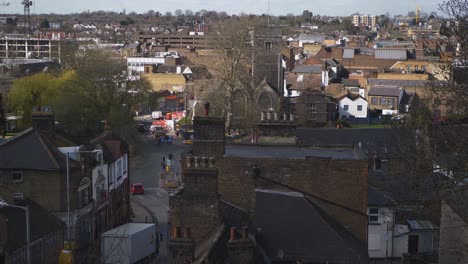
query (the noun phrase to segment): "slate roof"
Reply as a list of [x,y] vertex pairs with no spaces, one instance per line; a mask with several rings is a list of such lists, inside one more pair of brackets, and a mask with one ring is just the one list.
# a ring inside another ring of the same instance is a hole
[[[30,221],[31,241],[34,241],[52,232],[65,229],[65,224],[59,219],[40,206],[29,199],[26,199],[20,203],[15,204],[13,203],[9,203],[12,204],[22,206],[30,206]],[[26,245],[26,222],[25,211],[19,208],[5,207],[0,209],[0,214],[7,218],[7,236],[6,251],[12,251]]]
[[396,201],[394,201],[391,197],[389,193],[379,190],[373,187],[369,186],[368,191],[368,206],[378,206],[382,207],[391,206],[396,206]]
[[320,74],[322,73],[322,69],[321,65],[298,65],[300,66],[296,66],[292,71],[294,73],[303,73],[316,74]]
[[392,96],[397,97],[400,95],[401,89],[402,88],[391,86],[383,86],[379,87],[375,86],[377,87],[373,87],[369,90],[368,95],[383,96]]
[[34,129],[30,128],[7,141],[0,144],[0,169],[22,169],[45,170],[58,170],[66,167],[66,157],[57,148],[61,145],[58,140],[60,137],[59,135],[49,136],[50,135],[40,133]]
[[331,147],[354,146],[361,144],[362,150],[370,157],[376,152],[380,153],[385,151],[386,152],[391,153],[398,150],[396,144],[394,144],[396,135],[399,132],[394,129],[389,128],[361,129],[346,129],[324,128],[297,128],[296,132],[296,136],[303,145],[321,147]]
[[347,86],[359,87],[360,85],[359,80],[355,79],[344,79],[343,82],[344,85]]
[[261,157],[284,158],[300,158],[313,157],[337,159],[354,160],[360,159],[359,155],[351,148],[327,148],[309,147],[304,148],[293,146],[245,146],[226,146],[225,152],[225,156],[252,157]]
[[306,263],[369,263],[366,245],[357,239],[353,235],[310,200],[306,198],[300,193],[263,190],[256,190],[255,220],[254,224],[258,231],[257,242],[264,250],[270,260],[278,260],[289,261],[300,260]]
[[368,84],[371,85],[389,85],[402,87],[406,87],[410,86],[413,87],[423,87],[430,83],[426,80],[397,80],[385,79],[369,78],[368,80]]

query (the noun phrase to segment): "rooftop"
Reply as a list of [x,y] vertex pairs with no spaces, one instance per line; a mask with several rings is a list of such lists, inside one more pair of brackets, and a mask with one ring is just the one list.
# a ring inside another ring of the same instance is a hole
[[335,159],[354,160],[360,159],[360,155],[351,148],[328,148],[308,147],[286,146],[226,146],[225,153],[226,156],[251,157],[285,158],[289,158],[304,159],[310,157]]

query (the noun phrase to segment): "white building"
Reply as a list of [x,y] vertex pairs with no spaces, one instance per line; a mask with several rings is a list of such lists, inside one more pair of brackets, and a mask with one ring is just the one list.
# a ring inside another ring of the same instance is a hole
[[344,117],[367,118],[368,110],[368,103],[366,99],[359,95],[354,95],[347,94],[347,95],[342,97],[339,101],[339,107],[338,105],[340,118]]
[[395,224],[395,216],[396,202],[384,193],[373,188],[369,188],[368,195],[368,253],[370,259],[402,258],[403,254],[408,252],[408,237],[409,229],[407,225],[403,225]]

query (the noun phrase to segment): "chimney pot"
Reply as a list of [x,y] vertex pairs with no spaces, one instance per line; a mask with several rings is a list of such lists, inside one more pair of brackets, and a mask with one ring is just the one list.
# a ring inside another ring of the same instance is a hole
[[285,113],[283,113],[283,120],[286,121],[288,120],[288,115]]
[[230,241],[236,240],[235,239],[235,237],[236,227],[231,227],[230,232]]
[[272,116],[271,117],[271,112],[267,112],[267,120],[271,120]]
[[202,168],[206,168],[207,166],[207,161],[206,157],[201,157],[200,167]]
[[242,234],[242,238],[243,240],[247,240],[248,238],[248,227],[243,227]]
[[206,103],[204,104],[205,116],[209,116],[210,104],[208,103]]
[[262,111],[261,114],[261,121],[264,121],[265,119],[265,112]]
[[192,159],[194,159],[194,168],[199,168],[199,158],[200,157],[196,156]]
[[187,156],[186,159],[186,166],[187,168],[191,168],[192,166],[193,161],[193,157],[191,156]]
[[295,121],[295,117],[294,114],[290,114],[290,121],[293,121],[291,122]]
[[209,168],[213,168],[214,166],[215,158],[213,157],[209,157],[208,160],[208,166]]
[[191,239],[191,234],[190,229],[189,227],[185,227],[184,232],[184,239],[189,240]]
[[278,113],[276,112],[274,112],[274,119],[275,121],[279,120]]

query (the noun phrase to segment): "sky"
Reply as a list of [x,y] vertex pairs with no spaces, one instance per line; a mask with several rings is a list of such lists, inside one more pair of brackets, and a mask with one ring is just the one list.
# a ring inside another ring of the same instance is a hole
[[[268,0],[170,0],[166,1],[150,0],[36,0],[32,0],[33,4],[31,8],[31,13],[39,14],[52,13],[58,14],[77,13],[88,11],[96,11],[100,10],[121,12],[125,9],[127,13],[134,11],[138,13],[143,13],[149,10],[158,11],[162,13],[169,11],[173,12],[177,9],[197,11],[203,9],[209,10],[224,11],[230,14],[238,14],[242,12],[249,14],[259,14],[268,12]],[[335,16],[347,16],[357,12],[364,14],[378,15],[388,13],[392,15],[406,14],[410,11],[414,11],[418,5],[425,12],[438,11],[438,5],[442,0],[348,0],[323,1],[319,0],[270,0],[270,13],[273,15],[285,15],[288,13],[301,14],[303,10],[309,10],[315,14]],[[0,13],[7,14],[23,14],[23,7],[20,0],[0,0],[0,3],[10,2],[10,6],[0,6]]]

